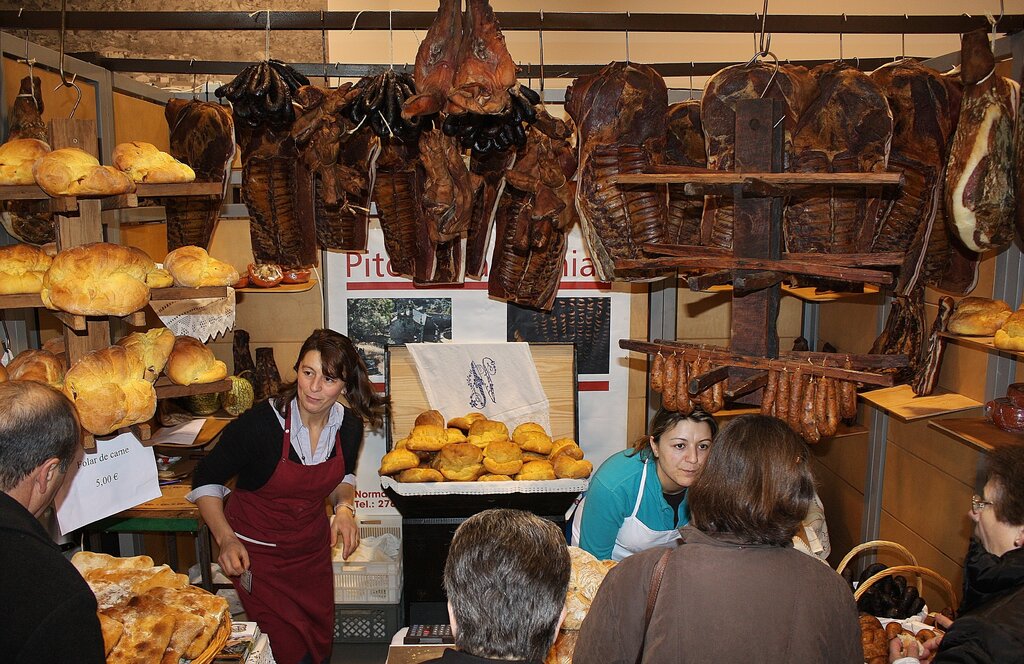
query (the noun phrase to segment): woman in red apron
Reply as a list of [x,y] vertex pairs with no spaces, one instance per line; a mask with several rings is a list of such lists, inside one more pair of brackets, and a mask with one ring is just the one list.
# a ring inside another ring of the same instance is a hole
[[[256,621],[267,636],[278,664],[319,664],[330,661],[334,618],[331,548],[340,542],[345,558],[356,548],[359,539],[355,513],[355,463],[362,440],[364,422],[379,426],[387,401],[375,394],[363,363],[348,338],[332,330],[317,330],[304,342],[295,366],[298,378],[274,398],[258,404],[226,427],[216,448],[197,466],[189,499],[196,503],[220,549],[218,562],[235,585],[249,620]],[[224,486],[230,478],[236,478],[235,490],[230,491]],[[335,518],[328,519],[325,500],[333,507]],[[336,402],[344,397],[347,408]]]

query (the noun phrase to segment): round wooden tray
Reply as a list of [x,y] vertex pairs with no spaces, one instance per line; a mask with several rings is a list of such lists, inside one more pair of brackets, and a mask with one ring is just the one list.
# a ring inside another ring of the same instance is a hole
[[226,643],[231,633],[231,620],[229,615],[225,615],[206,650],[190,662],[190,664],[210,664]]

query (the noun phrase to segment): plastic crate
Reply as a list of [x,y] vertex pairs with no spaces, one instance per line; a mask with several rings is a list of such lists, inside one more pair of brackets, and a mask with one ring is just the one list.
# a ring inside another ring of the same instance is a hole
[[336,605],[333,643],[390,643],[393,636],[400,628],[402,609],[401,604],[372,604],[368,605]]
[[[399,601],[402,585],[402,554],[400,545],[397,561],[384,562],[352,562],[334,561],[334,600],[336,604],[393,604]],[[397,537],[401,545],[401,515],[380,515],[366,518],[360,525],[360,537],[364,538],[391,534]]]

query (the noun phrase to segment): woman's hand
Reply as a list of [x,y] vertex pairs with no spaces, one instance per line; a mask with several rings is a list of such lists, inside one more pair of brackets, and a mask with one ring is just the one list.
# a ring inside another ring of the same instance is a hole
[[336,546],[340,540],[342,544],[342,555],[345,560],[354,552],[358,545],[360,540],[358,525],[354,513],[346,507],[339,508],[331,522],[331,538],[330,543],[332,548]]
[[218,562],[225,573],[230,576],[239,576],[244,571],[248,569],[250,564],[247,551],[237,536],[226,540],[220,544],[220,552],[218,558]]

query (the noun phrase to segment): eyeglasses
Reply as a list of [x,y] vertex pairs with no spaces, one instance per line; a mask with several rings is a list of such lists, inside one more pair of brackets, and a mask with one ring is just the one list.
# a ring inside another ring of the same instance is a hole
[[974,494],[971,501],[972,505],[972,510],[975,512],[979,512],[988,506],[993,505],[993,502],[985,500],[980,496]]

